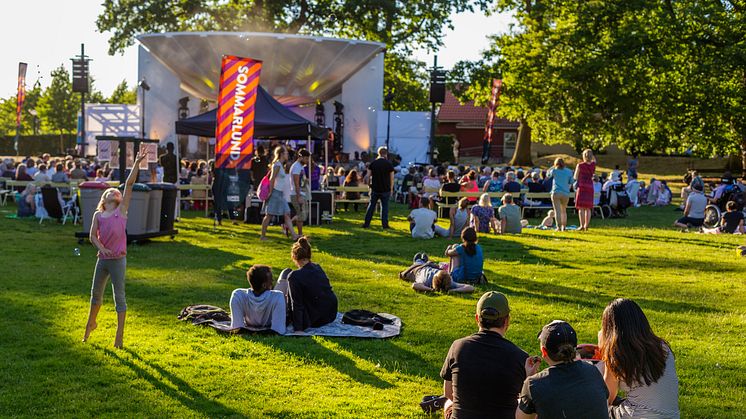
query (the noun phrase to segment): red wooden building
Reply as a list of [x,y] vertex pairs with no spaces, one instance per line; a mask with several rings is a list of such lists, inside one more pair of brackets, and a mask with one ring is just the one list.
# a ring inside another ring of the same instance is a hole
[[[460,158],[467,157],[482,157],[482,143],[488,108],[475,106],[473,101],[461,104],[451,92],[447,90],[445,100],[437,115],[437,128],[436,135],[445,136],[449,135],[455,137],[460,142]],[[512,157],[517,139],[519,123],[501,118],[495,118],[493,127],[492,142],[490,157],[492,161],[508,161]]]

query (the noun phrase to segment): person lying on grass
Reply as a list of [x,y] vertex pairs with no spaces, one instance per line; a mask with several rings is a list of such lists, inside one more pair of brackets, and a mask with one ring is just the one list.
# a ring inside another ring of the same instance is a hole
[[415,257],[414,264],[411,268],[414,281],[412,287],[415,291],[430,292],[436,291],[443,292],[447,292],[470,293],[474,291],[474,286],[459,283],[453,280],[448,270],[441,267],[434,263],[429,261],[427,256],[423,253],[418,253]]
[[468,227],[462,231],[461,236],[462,243],[449,246],[446,250],[445,255],[451,258],[449,265],[451,278],[458,283],[478,281],[483,273],[483,267],[484,261],[482,248],[478,243],[478,239],[476,231],[473,227]]
[[106,285],[109,278],[111,279],[117,317],[117,327],[114,346],[120,349],[123,345],[123,337],[126,315],[125,281],[127,246],[127,238],[126,229],[128,209],[132,194],[133,186],[138,176],[140,162],[144,160],[147,154],[141,151],[135,158],[132,169],[124,185],[124,193],[114,188],[107,189],[102,195],[96,211],[93,216],[89,236],[90,241],[98,250],[91,291],[90,310],[84,333],[83,342],[87,341],[91,332],[96,329],[97,325],[96,319],[102,304]]
[[301,236],[293,245],[291,251],[292,260],[298,269],[288,273],[288,303],[291,320],[295,333],[300,332],[310,327],[319,327],[332,322],[337,318],[338,301],[327,276],[321,267],[311,261],[312,251],[307,236]]
[[727,201],[726,208],[727,212],[722,215],[720,226],[715,228],[704,228],[702,232],[708,234],[746,234],[746,228],[744,228],[744,216],[743,212],[737,209],[737,203],[734,201]]
[[233,291],[230,301],[231,315],[231,321],[230,328],[237,333],[243,327],[269,328],[279,334],[286,334],[286,295],[280,288],[287,288],[286,279],[281,277],[277,289],[274,289],[272,271],[268,265],[253,265],[247,272],[247,279],[252,288],[240,288]]

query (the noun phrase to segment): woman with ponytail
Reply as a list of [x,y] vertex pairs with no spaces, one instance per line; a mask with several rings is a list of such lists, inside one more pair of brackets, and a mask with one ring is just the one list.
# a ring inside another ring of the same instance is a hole
[[298,269],[290,272],[281,273],[281,279],[286,276],[288,281],[288,293],[289,311],[294,331],[299,332],[311,327],[319,327],[334,321],[337,315],[338,302],[327,276],[321,267],[311,261],[312,250],[307,236],[301,236],[293,245],[291,251],[291,258]]
[[453,280],[460,283],[469,282],[475,282],[479,280],[483,272],[483,267],[484,261],[482,248],[478,243],[478,239],[476,231],[473,227],[467,227],[461,233],[462,244],[452,245],[447,248],[445,254],[451,258],[450,264],[451,276]]
[[126,226],[128,209],[132,194],[133,186],[138,176],[140,162],[146,158],[146,152],[140,152],[135,158],[132,169],[126,181],[123,193],[114,188],[107,189],[102,195],[96,211],[93,216],[89,237],[90,241],[98,250],[98,258],[95,268],[92,285],[89,315],[84,334],[83,341],[87,341],[91,332],[96,329],[97,325],[96,319],[102,304],[104,292],[109,276],[111,279],[117,317],[117,327],[114,345],[117,349],[123,346],[123,337],[126,314],[125,285],[127,242]]
[[[527,357],[525,364],[526,379],[520,394],[515,419],[540,418],[572,418],[605,419],[609,417],[606,401],[609,394],[599,370],[591,364],[576,359],[577,336],[571,325],[563,321],[555,320],[543,327],[538,336],[542,356]],[[548,364],[549,368],[538,372],[542,359]]]
[[599,334],[599,344],[604,364],[604,379],[609,391],[609,404],[613,402],[620,389],[626,392],[626,398],[621,404],[610,407],[610,418],[680,418],[678,403],[678,381],[673,354],[667,342],[654,334],[647,319],[642,310],[633,300],[619,298],[611,302],[604,311],[602,318],[602,328]]

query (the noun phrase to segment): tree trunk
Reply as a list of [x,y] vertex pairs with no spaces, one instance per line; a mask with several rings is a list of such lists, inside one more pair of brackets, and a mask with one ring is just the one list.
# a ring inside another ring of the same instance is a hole
[[510,162],[510,166],[532,166],[533,164],[531,156],[531,129],[528,123],[525,119],[521,119],[519,129],[516,145],[513,156]]

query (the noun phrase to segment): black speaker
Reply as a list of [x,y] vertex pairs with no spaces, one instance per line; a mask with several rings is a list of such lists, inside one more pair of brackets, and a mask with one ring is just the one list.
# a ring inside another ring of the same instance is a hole
[[441,103],[445,102],[446,84],[431,84],[430,89],[430,96],[429,101],[432,103]]
[[[333,192],[323,191],[313,191],[312,194],[312,202],[318,202],[319,211],[318,213],[323,222],[325,212],[331,217],[332,211]],[[313,224],[319,224],[319,220],[316,220],[316,214],[314,210],[310,215]]]
[[246,208],[245,215],[245,222],[252,224],[261,224],[262,220],[261,210],[262,202],[258,200],[251,200],[251,205]]

